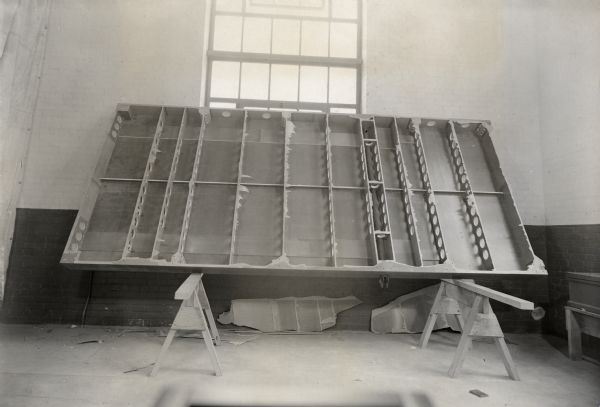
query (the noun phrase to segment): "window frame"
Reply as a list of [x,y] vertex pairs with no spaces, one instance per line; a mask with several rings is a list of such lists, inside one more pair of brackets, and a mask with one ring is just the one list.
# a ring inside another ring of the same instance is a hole
[[[307,16],[299,16],[286,14],[249,12],[246,10],[247,0],[242,0],[242,11],[217,11],[217,0],[210,0],[210,11],[207,44],[205,72],[204,105],[210,107],[211,103],[228,104],[235,104],[235,108],[314,111],[352,113],[349,109],[354,109],[355,114],[361,113],[363,104],[363,11],[363,0],[356,0],[357,12],[356,18],[334,18],[332,14],[332,0],[325,0],[328,8],[328,13],[327,17]],[[243,51],[244,32],[242,28],[240,52],[214,50],[215,20],[217,15],[242,17],[242,27],[246,17],[267,18],[271,20],[271,29],[270,48],[273,43],[273,20],[278,19],[286,19],[298,21],[300,25],[299,40],[299,55],[291,55],[247,52]],[[302,21],[323,21],[329,23],[328,34],[328,55],[331,50],[331,23],[351,23],[356,24],[357,33],[356,44],[356,58],[351,58],[324,56],[301,56],[302,36]],[[241,98],[242,63],[263,63],[269,65],[268,92],[268,99],[251,99]],[[290,65],[298,67],[297,101],[270,100],[271,78],[271,68],[272,64],[283,65]],[[315,66],[327,68],[327,100],[323,102],[312,102],[300,101],[300,84],[301,70],[303,66]],[[211,96],[213,62],[239,62],[237,98]],[[355,97],[355,103],[333,103],[329,101],[330,85],[330,68],[350,68],[356,71]],[[282,8],[291,8],[282,4]]]

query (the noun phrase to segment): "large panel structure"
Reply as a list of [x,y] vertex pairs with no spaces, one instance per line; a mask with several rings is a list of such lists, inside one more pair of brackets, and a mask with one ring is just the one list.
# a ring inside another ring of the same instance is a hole
[[493,146],[490,122],[480,121],[408,118],[384,116],[129,105],[119,105],[84,203],[79,212],[61,262],[72,268],[221,273],[324,275],[374,275],[435,277],[452,275],[545,274],[544,265],[533,253]]

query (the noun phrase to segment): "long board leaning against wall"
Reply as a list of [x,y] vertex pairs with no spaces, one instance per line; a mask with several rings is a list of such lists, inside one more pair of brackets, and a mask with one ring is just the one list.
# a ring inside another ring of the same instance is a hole
[[119,105],[87,194],[60,262],[76,269],[94,269],[183,271],[198,270],[209,273],[340,275],[376,275],[433,277],[455,275],[546,274],[543,263],[534,255],[492,143],[490,122],[381,116],[130,105]]

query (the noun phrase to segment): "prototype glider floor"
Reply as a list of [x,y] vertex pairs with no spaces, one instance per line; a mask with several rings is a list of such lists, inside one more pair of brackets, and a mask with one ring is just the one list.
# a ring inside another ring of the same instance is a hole
[[[212,377],[210,363],[203,342],[193,338],[176,338],[155,378],[147,377],[150,367],[130,371],[153,363],[164,338],[158,335],[158,329],[101,327],[71,328],[67,325],[0,325],[0,406],[151,406],[166,385],[193,386],[196,394],[238,394],[243,399],[255,391],[273,392],[294,391],[300,394],[316,390],[346,394],[352,391],[411,394],[427,393],[435,406],[598,406],[600,402],[600,366],[585,361],[573,362],[539,335],[508,335],[510,350],[518,366],[522,381],[516,383],[507,377],[494,344],[477,341],[469,353],[460,376],[453,379],[446,375],[460,335],[444,331],[434,333],[427,350],[416,349],[419,335],[378,335],[370,333],[341,331],[299,335],[238,334],[222,329],[224,343],[217,348],[224,373],[222,377]],[[469,393],[474,388],[489,394],[488,398],[479,398]],[[250,338],[243,344],[232,344]]]

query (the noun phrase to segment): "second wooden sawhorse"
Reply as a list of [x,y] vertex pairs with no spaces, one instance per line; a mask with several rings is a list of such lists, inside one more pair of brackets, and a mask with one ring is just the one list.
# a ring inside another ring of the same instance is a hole
[[[508,349],[503,333],[497,319],[490,306],[490,298],[522,310],[534,310],[534,303],[476,284],[471,280],[461,280],[445,279],[441,282],[423,332],[421,336],[419,346],[425,348],[433,331],[437,317],[441,314],[456,315],[462,332],[456,353],[448,372],[450,378],[458,375],[474,337],[492,337],[500,352],[505,367],[510,377],[514,380],[520,380],[516,367]],[[446,289],[450,285],[456,286],[475,296],[469,312],[464,321],[460,307],[457,303],[447,296]]]
[[216,345],[220,345],[220,338],[205,290],[202,281],[203,274],[199,273],[190,275],[178,289],[175,294],[175,299],[183,301],[163,344],[159,355],[149,376],[155,376],[159,369],[160,364],[168,349],[178,330],[193,331],[201,331],[202,336],[210,358],[216,376],[220,376],[222,373],[218,357],[213,343],[213,339]]

